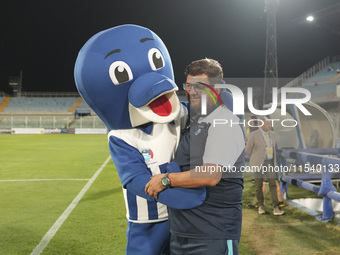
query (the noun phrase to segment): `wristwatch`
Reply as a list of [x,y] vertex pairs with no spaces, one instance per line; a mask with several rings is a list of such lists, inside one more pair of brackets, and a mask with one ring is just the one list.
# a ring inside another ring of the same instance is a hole
[[166,173],[165,174],[161,180],[161,184],[166,188],[169,188],[171,183],[170,177],[169,179],[168,177],[169,173],[168,172]]

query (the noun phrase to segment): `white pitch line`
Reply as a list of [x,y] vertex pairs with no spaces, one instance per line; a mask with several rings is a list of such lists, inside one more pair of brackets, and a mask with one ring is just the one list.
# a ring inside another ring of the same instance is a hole
[[0,180],[0,182],[30,182],[47,181],[88,181],[91,179],[17,179],[15,180]]
[[31,255],[36,255],[41,254],[41,253],[48,244],[53,237],[64,222],[78,203],[89,188],[110,160],[110,156],[109,156],[99,169],[96,172],[80,192],[77,196],[66,209],[54,224],[45,235],[40,242],[35,248],[32,252]]

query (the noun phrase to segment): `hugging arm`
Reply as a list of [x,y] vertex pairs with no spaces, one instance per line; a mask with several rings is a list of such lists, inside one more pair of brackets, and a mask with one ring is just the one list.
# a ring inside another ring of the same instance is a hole
[[[152,175],[151,172],[147,167],[141,154],[138,149],[128,144],[121,139],[110,135],[109,141],[109,145],[111,156],[115,165],[123,187],[127,189],[134,194],[151,201],[156,201],[145,192],[145,185],[149,182]],[[158,198],[157,201],[168,206],[178,209],[188,209],[201,205],[205,198],[205,189],[191,189],[173,188],[165,190]],[[179,167],[173,167],[171,171],[180,171]]]

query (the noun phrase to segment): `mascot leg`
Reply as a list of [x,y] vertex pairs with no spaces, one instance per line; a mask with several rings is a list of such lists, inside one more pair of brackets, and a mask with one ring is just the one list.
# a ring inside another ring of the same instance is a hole
[[144,255],[146,254],[151,255],[166,255],[170,254],[169,251],[170,234],[168,230],[168,221],[162,221],[164,222],[150,223],[138,223],[128,222],[127,234],[127,238],[126,255]]

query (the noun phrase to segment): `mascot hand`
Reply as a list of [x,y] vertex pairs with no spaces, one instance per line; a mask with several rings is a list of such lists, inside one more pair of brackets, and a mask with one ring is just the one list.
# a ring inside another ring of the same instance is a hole
[[175,187],[177,188],[169,188],[159,193],[158,198],[158,202],[159,202],[173,208],[178,209],[190,209],[198,206],[202,204],[204,201],[206,197],[206,190],[203,186],[203,188],[192,188],[194,189],[179,188]]
[[[159,193],[158,197],[158,201],[170,207],[177,209],[190,209],[198,206],[202,204],[205,199],[206,195],[206,190],[204,187],[200,188],[195,188],[191,189],[181,188],[176,187],[174,188],[169,188]],[[181,172],[180,168],[177,163],[172,162],[167,165],[167,172]]]
[[176,162],[169,162],[171,163],[167,164],[167,168],[166,166],[167,172],[171,173],[180,172],[181,172],[181,170],[179,166]]

